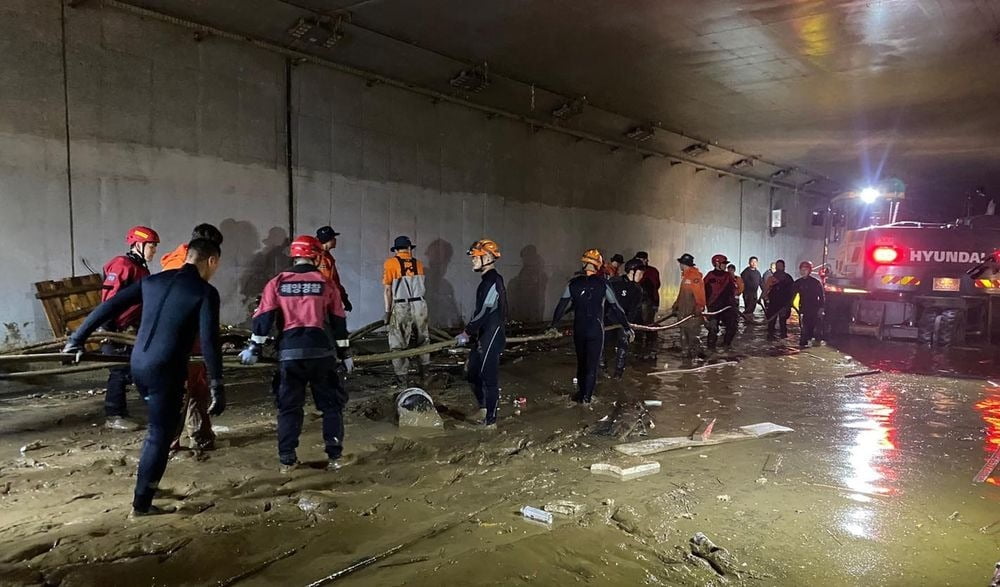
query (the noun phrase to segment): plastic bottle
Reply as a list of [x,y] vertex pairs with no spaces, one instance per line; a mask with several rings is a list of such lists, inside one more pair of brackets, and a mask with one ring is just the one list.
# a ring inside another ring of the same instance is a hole
[[553,520],[553,515],[549,512],[530,506],[523,506],[520,511],[523,517],[546,524],[551,524]]

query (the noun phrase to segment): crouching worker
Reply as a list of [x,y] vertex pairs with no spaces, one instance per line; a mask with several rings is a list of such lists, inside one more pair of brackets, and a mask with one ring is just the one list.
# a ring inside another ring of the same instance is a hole
[[282,329],[276,340],[279,361],[277,394],[278,454],[281,472],[290,472],[298,467],[297,450],[303,422],[306,385],[310,386],[316,407],[322,414],[322,430],[329,471],[339,468],[344,433],[343,410],[348,398],[337,370],[339,356],[349,374],[353,369],[353,361],[350,356],[345,312],[338,288],[320,273],[316,264],[322,250],[319,241],[311,235],[300,235],[290,245],[290,255],[295,263],[292,268],[277,275],[265,285],[260,304],[253,317],[252,334],[248,347],[240,353],[240,361],[247,366],[256,363],[260,355],[261,346],[277,324]]
[[148,431],[139,462],[132,512],[135,517],[166,512],[152,505],[154,495],[166,468],[171,441],[179,423],[191,350],[199,332],[203,357],[210,379],[210,415],[220,415],[225,407],[219,335],[219,293],[208,282],[218,267],[221,254],[219,245],[207,239],[195,239],[189,243],[185,264],[180,269],[161,272],[120,290],[114,297],[97,307],[68,341],[62,352],[81,354],[86,339],[99,325],[115,318],[137,304],[142,304],[142,318],[129,364],[133,378],[142,395],[148,397],[149,417]]
[[481,281],[477,289],[475,313],[465,328],[456,338],[458,344],[465,345],[475,336],[475,344],[470,352],[467,364],[468,378],[480,409],[479,419],[486,427],[495,427],[499,397],[499,360],[506,344],[505,328],[508,312],[507,295],[503,278],[495,269],[495,262],[501,256],[498,244],[488,238],[474,242],[466,253],[471,257],[473,270],[481,274]]

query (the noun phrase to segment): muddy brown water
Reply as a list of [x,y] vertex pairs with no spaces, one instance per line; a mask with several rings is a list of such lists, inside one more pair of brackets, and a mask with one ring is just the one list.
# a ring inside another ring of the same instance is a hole
[[[284,476],[277,471],[273,409],[265,380],[245,377],[230,383],[231,408],[218,420],[220,448],[199,456],[184,450],[170,461],[157,504],[179,506],[177,514],[131,521],[127,517],[142,434],[103,430],[99,379],[65,379],[58,388],[20,388],[0,397],[0,585],[308,585],[361,559],[403,545],[396,553],[334,583],[348,585],[509,585],[513,584],[676,585],[986,585],[1000,556],[1000,476],[975,485],[972,478],[1000,442],[1000,382],[989,382],[997,367],[995,350],[959,349],[945,353],[911,345],[854,338],[801,352],[786,342],[768,343],[751,331],[736,340],[737,365],[654,378],[645,373],[679,367],[672,334],[663,335],[656,360],[633,360],[623,382],[601,379],[593,412],[567,406],[575,366],[569,345],[557,344],[506,361],[502,368],[503,404],[498,432],[482,432],[462,419],[476,408],[458,373],[441,373],[429,387],[445,421],[445,431],[399,430],[392,421],[392,390],[381,372],[351,378],[346,450],[351,464],[336,472],[324,472],[318,417],[308,407],[299,458],[315,465]],[[625,461],[613,449],[616,439],[589,433],[617,399],[658,399],[651,436],[682,436],[704,418],[715,418],[717,432],[767,420],[796,430],[781,437],[664,453],[645,458],[662,465],[658,474],[623,482],[589,473],[590,463]],[[689,557],[688,540],[701,531],[738,561],[725,578],[700,559]],[[559,499],[584,506],[577,516],[557,515],[551,527],[527,521],[517,511],[524,505],[542,506]],[[512,398],[529,398],[521,415],[513,415]],[[875,369],[884,372],[851,379],[843,375]],[[21,454],[18,449],[36,440],[44,446]],[[133,400],[132,413],[144,414],[140,400]]]

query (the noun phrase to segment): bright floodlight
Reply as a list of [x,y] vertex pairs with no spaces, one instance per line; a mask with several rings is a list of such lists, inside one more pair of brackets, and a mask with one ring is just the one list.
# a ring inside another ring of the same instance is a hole
[[862,201],[866,203],[866,204],[870,204],[880,197],[881,193],[878,189],[871,187],[867,187],[862,190],[859,195]]

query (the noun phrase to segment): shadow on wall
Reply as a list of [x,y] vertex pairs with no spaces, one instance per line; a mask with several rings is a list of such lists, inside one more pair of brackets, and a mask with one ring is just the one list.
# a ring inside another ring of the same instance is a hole
[[453,246],[448,242],[441,239],[436,239],[429,244],[426,249],[425,277],[427,293],[426,297],[429,308],[429,320],[431,324],[446,327],[461,326],[462,317],[456,301],[454,287],[445,277],[453,255]]
[[288,254],[289,237],[284,229],[277,227],[272,227],[269,231],[267,237],[261,241],[263,248],[253,254],[239,278],[239,284],[240,292],[244,306],[248,308],[248,313],[252,314],[256,309],[259,297],[264,287],[271,278],[279,272],[286,269],[290,266],[290,260]]
[[507,284],[508,297],[512,318],[527,322],[545,321],[546,317],[546,300],[547,284],[549,277],[544,270],[544,261],[539,254],[535,245],[527,245],[520,252],[522,266],[520,272]]

